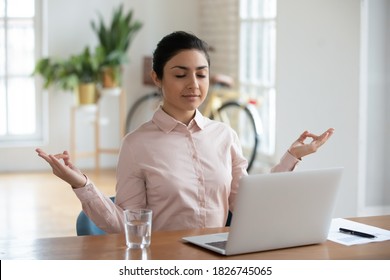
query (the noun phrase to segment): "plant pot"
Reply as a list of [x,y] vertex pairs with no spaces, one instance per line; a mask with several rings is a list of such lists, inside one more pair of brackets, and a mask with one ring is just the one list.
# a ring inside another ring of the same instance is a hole
[[78,86],[77,95],[77,104],[81,106],[84,105],[96,104],[96,103],[98,99],[98,95],[95,83],[83,83]]
[[111,67],[105,67],[101,69],[101,79],[102,87],[105,88],[116,88],[121,86],[121,79],[122,71],[120,66],[113,66]]

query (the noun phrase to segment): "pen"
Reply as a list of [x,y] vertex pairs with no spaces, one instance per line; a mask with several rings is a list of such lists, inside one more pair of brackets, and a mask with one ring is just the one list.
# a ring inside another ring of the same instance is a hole
[[353,235],[366,238],[376,238],[376,236],[370,234],[357,231],[356,231],[349,229],[343,228],[339,228],[339,230],[340,232]]

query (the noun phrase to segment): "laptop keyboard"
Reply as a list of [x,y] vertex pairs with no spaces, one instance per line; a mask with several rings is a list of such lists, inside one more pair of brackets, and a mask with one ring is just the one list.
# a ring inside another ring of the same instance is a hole
[[225,241],[221,241],[213,242],[205,243],[208,245],[216,247],[221,249],[225,249],[227,243],[226,239]]

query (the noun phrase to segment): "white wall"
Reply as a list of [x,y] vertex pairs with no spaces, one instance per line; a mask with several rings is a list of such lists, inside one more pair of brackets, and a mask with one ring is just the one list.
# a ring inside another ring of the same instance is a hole
[[364,61],[363,71],[362,98],[365,101],[365,105],[362,109],[363,114],[362,122],[363,128],[366,133],[362,143],[362,153],[364,157],[361,162],[362,169],[364,173],[360,190],[360,214],[364,215],[373,214],[390,213],[390,188],[389,159],[390,151],[388,141],[390,134],[390,105],[389,101],[390,83],[390,31],[389,27],[390,19],[390,2],[386,0],[364,0],[365,10],[363,17],[363,28],[365,39],[362,50],[362,54]]
[[326,167],[345,166],[345,171],[342,181],[335,216],[355,216],[357,212],[357,206],[359,126],[359,88],[360,0],[294,0],[278,0],[277,45],[277,57],[276,144],[278,158],[298,136],[304,129],[318,134],[330,127],[335,128],[335,135],[315,154],[304,158],[298,169],[302,170]]
[[377,215],[390,213],[390,176],[388,171],[390,150],[386,140],[390,135],[389,91],[390,85],[389,49],[390,41],[390,2],[386,0],[294,0],[278,0],[278,15],[277,86],[277,153],[279,157],[298,133],[306,129],[319,134],[330,126],[336,129],[335,134],[319,152],[312,156],[305,158],[298,169],[307,169],[336,166],[345,166],[345,171],[341,185],[335,216]]

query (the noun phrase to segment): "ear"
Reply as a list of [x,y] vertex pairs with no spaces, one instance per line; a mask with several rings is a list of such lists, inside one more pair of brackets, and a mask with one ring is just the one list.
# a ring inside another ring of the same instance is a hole
[[152,70],[150,74],[153,81],[155,85],[159,88],[161,88],[161,81],[157,76],[156,72]]

